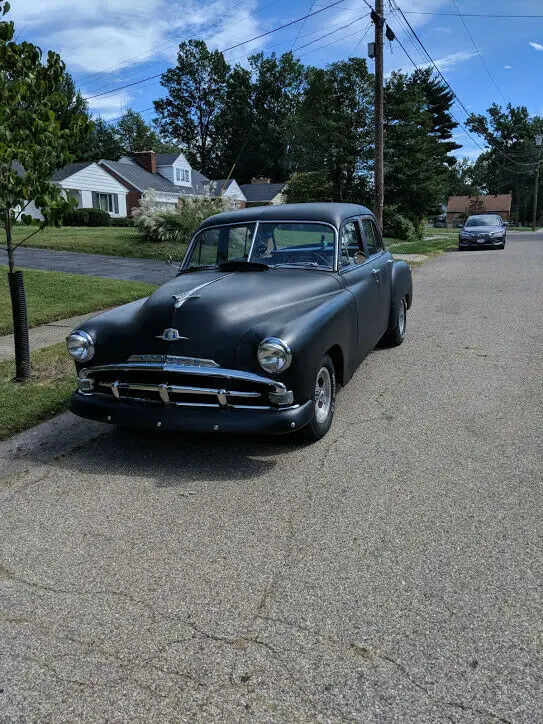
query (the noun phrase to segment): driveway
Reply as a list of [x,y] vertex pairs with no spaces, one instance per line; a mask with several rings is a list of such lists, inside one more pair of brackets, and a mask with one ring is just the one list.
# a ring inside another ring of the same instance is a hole
[[15,260],[17,265],[21,267],[52,271],[57,271],[123,280],[129,280],[140,281],[160,285],[169,279],[175,274],[175,270],[164,262],[154,260],[120,257],[104,255],[19,247],[15,252]]
[[341,394],[331,434],[314,446],[258,439],[127,434],[66,416],[0,447],[4,479],[0,486],[0,720],[12,722],[352,721],[375,722],[540,722],[543,697],[542,624],[542,358],[543,238],[510,239],[505,250],[445,254],[417,269],[406,342],[399,349],[374,351]]

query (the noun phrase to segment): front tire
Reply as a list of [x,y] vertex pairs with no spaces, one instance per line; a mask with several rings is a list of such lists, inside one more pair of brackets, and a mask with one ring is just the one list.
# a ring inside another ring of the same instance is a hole
[[388,327],[382,339],[384,346],[399,346],[403,341],[405,336],[407,317],[407,305],[406,298],[402,297],[398,302],[394,303],[391,309]]
[[326,435],[332,424],[335,408],[335,404],[337,388],[335,371],[333,363],[329,355],[325,355],[321,362],[315,381],[315,389],[313,401],[313,415],[311,421],[302,431],[303,437],[307,440],[311,442],[317,441]]

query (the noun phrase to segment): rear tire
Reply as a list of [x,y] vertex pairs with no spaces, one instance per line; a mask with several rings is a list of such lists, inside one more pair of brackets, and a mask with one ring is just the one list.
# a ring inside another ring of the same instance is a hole
[[386,346],[399,346],[403,341],[405,337],[407,318],[407,305],[406,298],[404,297],[397,302],[391,308],[388,328],[382,338],[382,343]]
[[314,442],[325,436],[329,430],[332,424],[335,408],[335,404],[337,388],[335,370],[333,363],[329,355],[325,355],[322,360],[315,381],[315,390],[313,400],[313,415],[311,421],[301,432],[304,439],[310,442]]

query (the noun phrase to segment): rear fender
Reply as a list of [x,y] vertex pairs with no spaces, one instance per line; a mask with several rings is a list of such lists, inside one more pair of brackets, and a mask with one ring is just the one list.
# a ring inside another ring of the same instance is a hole
[[395,260],[392,269],[392,286],[391,290],[392,296],[392,304],[396,305],[402,298],[406,297],[408,310],[411,307],[413,294],[412,279],[412,274],[409,266],[404,260]]

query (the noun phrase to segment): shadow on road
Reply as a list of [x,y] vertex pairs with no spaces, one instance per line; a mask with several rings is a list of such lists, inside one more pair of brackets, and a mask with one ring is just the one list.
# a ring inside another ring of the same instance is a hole
[[114,429],[88,442],[61,459],[60,465],[81,470],[91,471],[96,475],[138,477],[144,476],[155,480],[157,487],[183,486],[196,481],[216,481],[227,482],[258,478],[270,472],[277,464],[276,457],[284,457],[300,449],[302,443],[291,438],[267,438],[244,435],[241,440],[239,436],[161,433],[155,431]]

